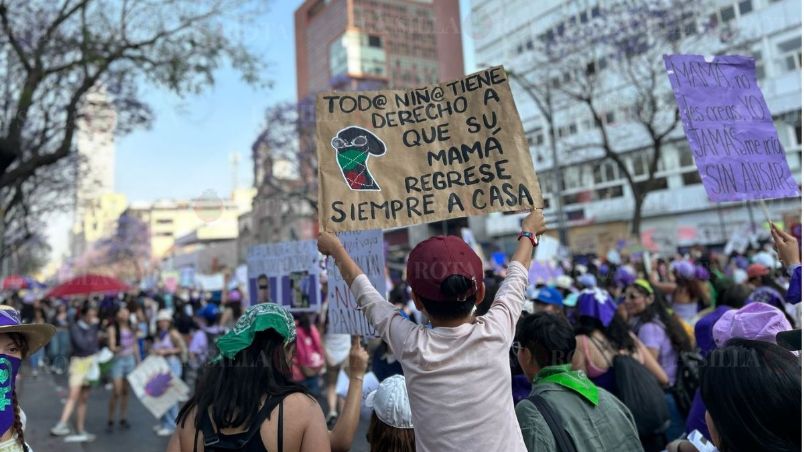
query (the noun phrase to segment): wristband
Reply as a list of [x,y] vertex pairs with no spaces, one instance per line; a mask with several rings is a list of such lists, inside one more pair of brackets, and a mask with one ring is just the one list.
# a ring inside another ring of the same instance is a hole
[[522,231],[518,234],[517,238],[518,242],[521,238],[525,237],[529,239],[531,243],[534,248],[538,246],[539,242],[539,238],[534,233],[527,231]]

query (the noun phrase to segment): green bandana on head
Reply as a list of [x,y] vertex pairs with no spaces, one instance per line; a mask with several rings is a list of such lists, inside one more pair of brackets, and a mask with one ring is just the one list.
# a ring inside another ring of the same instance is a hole
[[288,344],[296,340],[296,331],[294,319],[288,310],[274,303],[262,303],[248,308],[238,320],[231,331],[217,339],[216,343],[222,357],[232,359],[239,352],[250,346],[256,333],[264,330],[271,329],[275,331],[284,338],[284,343]]

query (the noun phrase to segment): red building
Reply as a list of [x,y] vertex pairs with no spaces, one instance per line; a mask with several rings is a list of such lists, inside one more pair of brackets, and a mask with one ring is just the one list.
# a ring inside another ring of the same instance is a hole
[[420,86],[458,78],[464,76],[460,17],[458,0],[308,0],[295,11],[297,94],[299,102],[319,91],[335,89],[353,90]]

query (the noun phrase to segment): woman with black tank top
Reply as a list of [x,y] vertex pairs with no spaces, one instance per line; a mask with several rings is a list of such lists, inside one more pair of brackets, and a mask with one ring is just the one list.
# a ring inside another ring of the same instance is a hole
[[207,365],[199,379],[195,393],[179,412],[177,433],[168,449],[184,452],[212,452],[236,450],[250,452],[308,452],[348,450],[358,425],[363,373],[367,362],[367,353],[354,340],[350,361],[350,385],[344,411],[333,431],[328,433],[321,406],[304,388],[291,380],[291,367],[296,335],[294,320],[288,311],[273,303],[264,303],[250,307],[237,322],[232,330],[216,341],[221,355]]

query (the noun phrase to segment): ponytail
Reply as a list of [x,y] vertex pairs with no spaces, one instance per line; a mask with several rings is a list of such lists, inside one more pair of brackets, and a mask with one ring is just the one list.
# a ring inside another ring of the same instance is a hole
[[24,432],[20,414],[20,410],[17,395],[16,388],[12,395],[12,400],[14,412],[14,422],[12,428],[16,436],[17,441],[24,452],[28,450],[24,438]]

